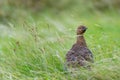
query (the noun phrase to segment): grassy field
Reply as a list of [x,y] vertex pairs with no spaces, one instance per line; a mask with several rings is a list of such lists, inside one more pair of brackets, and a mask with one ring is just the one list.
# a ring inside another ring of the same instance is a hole
[[[120,79],[120,57],[119,59],[120,53],[120,43],[119,45],[120,37],[120,25],[119,20],[120,22],[120,17],[113,13],[113,14],[106,15],[108,14],[103,14],[97,13],[99,14],[91,15],[85,14],[81,16],[77,14],[77,15],[71,12],[72,13],[58,13],[54,14],[51,12],[43,12],[45,13],[35,16],[33,16],[28,14],[26,18],[21,18],[17,23],[13,20],[12,22],[8,22],[8,25],[5,25],[1,24],[0,27],[0,80],[116,80]],[[75,29],[76,31],[77,26],[82,25],[82,24],[86,25],[88,28],[87,32],[85,34],[86,41],[87,43],[89,48],[90,48],[94,55],[94,59],[95,63],[93,64],[92,69],[91,71],[81,68],[75,71],[69,72],[69,71],[65,66],[65,56],[67,52],[71,47],[74,42],[75,42],[76,38]]]

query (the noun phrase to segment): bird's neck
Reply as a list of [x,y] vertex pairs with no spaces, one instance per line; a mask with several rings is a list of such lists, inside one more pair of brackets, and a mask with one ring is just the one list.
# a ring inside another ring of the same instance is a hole
[[87,47],[86,42],[83,35],[77,35],[77,39],[76,43],[80,45],[81,46]]

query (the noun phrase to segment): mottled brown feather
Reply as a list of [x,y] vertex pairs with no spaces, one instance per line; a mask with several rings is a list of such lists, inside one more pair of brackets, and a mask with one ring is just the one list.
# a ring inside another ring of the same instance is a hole
[[93,55],[91,51],[89,50],[87,46],[83,35],[85,32],[87,28],[84,26],[79,26],[77,29],[77,33],[76,31],[77,35],[77,41],[76,42],[68,52],[67,51],[66,57],[66,61],[68,66],[76,67],[79,66],[86,66],[87,62],[93,62]]

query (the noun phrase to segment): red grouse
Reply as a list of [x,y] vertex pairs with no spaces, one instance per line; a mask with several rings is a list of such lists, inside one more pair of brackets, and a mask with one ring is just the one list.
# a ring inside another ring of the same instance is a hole
[[82,25],[83,26],[80,26],[78,27],[76,32],[77,34],[77,41],[76,42],[68,52],[66,55],[66,61],[68,66],[75,67],[82,66],[86,66],[88,62],[93,62],[93,57],[92,53],[88,48],[85,41],[84,36],[83,36],[85,32],[87,29],[86,27]]

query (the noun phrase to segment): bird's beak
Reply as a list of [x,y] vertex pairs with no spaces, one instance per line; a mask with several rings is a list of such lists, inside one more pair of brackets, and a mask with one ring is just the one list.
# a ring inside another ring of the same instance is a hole
[[85,31],[88,29],[86,28],[82,29]]

